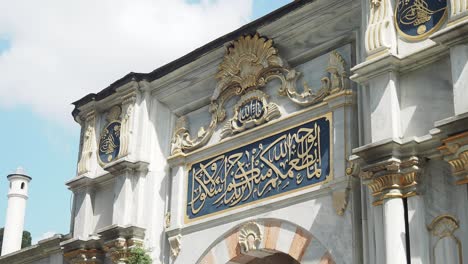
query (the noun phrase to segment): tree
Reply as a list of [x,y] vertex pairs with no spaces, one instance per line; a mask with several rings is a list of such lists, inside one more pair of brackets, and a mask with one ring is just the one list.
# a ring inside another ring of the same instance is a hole
[[[21,248],[23,248],[31,246],[31,241],[32,241],[30,232],[26,231],[23,231],[22,242]],[[2,249],[3,240],[4,230],[4,229],[5,228],[0,228],[0,253]]]
[[127,263],[130,264],[151,264],[152,262],[151,257],[147,254],[146,250],[140,247],[135,247],[130,250],[130,256],[128,259]]

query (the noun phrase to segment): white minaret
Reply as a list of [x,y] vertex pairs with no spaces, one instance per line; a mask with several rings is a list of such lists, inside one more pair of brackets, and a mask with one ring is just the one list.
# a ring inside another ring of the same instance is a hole
[[19,167],[16,172],[7,176],[7,178],[10,182],[8,196],[8,204],[4,232],[1,256],[2,256],[21,249],[22,237],[24,226],[24,221],[26,205],[26,202],[28,198],[28,185],[32,178],[27,176],[23,168]]

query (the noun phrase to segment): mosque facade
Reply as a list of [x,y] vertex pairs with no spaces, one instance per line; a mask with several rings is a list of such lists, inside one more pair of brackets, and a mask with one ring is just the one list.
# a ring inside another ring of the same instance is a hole
[[82,126],[76,175],[66,183],[74,197],[69,234],[55,236],[30,247],[3,255],[0,263],[106,264],[127,262],[137,247],[143,248],[155,263],[172,264],[315,263],[360,264],[462,264],[468,262],[468,2],[464,0],[301,0],[295,1],[216,40],[150,73],[130,73],[99,92],[87,95],[74,103],[73,118]]

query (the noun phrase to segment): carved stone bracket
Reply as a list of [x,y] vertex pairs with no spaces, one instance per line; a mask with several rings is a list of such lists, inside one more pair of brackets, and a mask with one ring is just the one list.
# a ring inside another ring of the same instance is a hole
[[241,249],[241,253],[245,254],[250,251],[258,249],[261,242],[262,242],[263,238],[262,230],[258,224],[254,222],[249,222],[240,228],[238,235],[239,237],[239,241],[238,239]]
[[380,55],[382,53],[387,53],[396,46],[396,32],[394,27],[393,16],[393,8],[391,0],[370,0],[370,15],[365,35],[365,46],[367,54],[370,58]]
[[442,141],[443,145],[438,148],[441,152],[445,160],[451,165],[453,174],[456,178],[456,184],[468,184],[468,132],[464,132],[450,137]]
[[95,122],[96,124],[95,116],[95,112],[91,110],[84,119],[84,125],[82,138],[82,146],[81,155],[78,164],[78,175],[82,175],[90,171],[91,167],[91,160],[92,156],[96,149]]
[[122,104],[123,113],[122,116],[122,126],[120,140],[121,148],[119,154],[119,158],[124,157],[130,154],[129,146],[130,144],[131,134],[133,133],[132,128],[132,124],[133,118],[132,118],[134,106],[136,101],[136,94],[132,94],[123,99]]
[[349,200],[349,194],[350,190],[351,189],[347,188],[343,190],[337,190],[332,193],[332,203],[334,208],[336,212],[339,216],[343,216],[347,207]]
[[174,259],[175,258],[179,255],[181,248],[181,240],[182,236],[179,234],[175,236],[173,236],[168,238],[170,246],[171,251],[171,255]]
[[403,161],[395,159],[379,164],[371,165],[361,169],[360,176],[371,192],[374,199],[373,205],[381,205],[385,199],[409,197],[412,196],[417,195],[418,175],[420,171],[421,161],[418,157],[412,157]]

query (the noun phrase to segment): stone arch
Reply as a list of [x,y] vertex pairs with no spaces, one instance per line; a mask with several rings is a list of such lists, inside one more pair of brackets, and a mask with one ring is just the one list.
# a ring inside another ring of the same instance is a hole
[[287,254],[300,263],[310,263],[335,264],[331,254],[321,242],[317,239],[308,231],[299,226],[292,223],[275,219],[260,219],[262,220],[248,221],[240,224],[223,235],[213,243],[205,253],[201,256],[197,262],[199,264],[246,264],[258,259],[281,253]]

